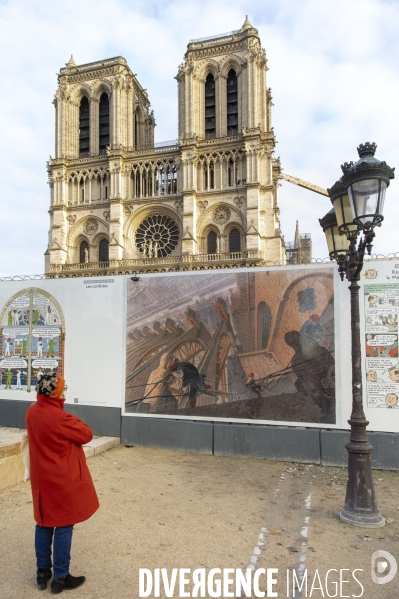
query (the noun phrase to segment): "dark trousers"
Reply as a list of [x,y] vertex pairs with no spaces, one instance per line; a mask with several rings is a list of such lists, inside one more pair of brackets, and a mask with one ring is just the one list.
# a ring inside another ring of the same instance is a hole
[[[59,578],[69,574],[70,557],[72,539],[73,525],[53,528],[47,527],[43,527],[37,524],[35,534],[35,547],[37,563],[37,568],[42,570],[51,569],[54,565],[54,578]],[[52,561],[52,544],[53,546],[53,564]]]

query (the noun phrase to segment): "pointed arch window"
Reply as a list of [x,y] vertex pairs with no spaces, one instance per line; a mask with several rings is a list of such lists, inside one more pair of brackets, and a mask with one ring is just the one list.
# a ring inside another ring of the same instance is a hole
[[207,253],[210,254],[216,254],[217,252],[217,237],[216,232],[212,231],[208,233],[207,240]]
[[100,242],[99,247],[99,262],[108,262],[109,260],[109,245],[108,240],[104,239],[103,238]]
[[213,160],[211,160],[209,166],[209,179],[210,177],[209,185],[210,189],[214,189],[215,187],[215,168]]
[[177,192],[177,171],[176,166],[174,163],[171,168],[171,192],[172,194],[176,194]]
[[137,107],[134,114],[134,139],[135,149],[138,150],[142,149],[146,149],[147,145],[146,147],[144,132],[143,121],[141,117],[141,112],[139,107]]
[[227,135],[236,135],[238,132],[238,85],[236,73],[232,68],[228,73],[227,84]]
[[240,252],[241,250],[241,238],[240,231],[235,228],[230,231],[229,236],[229,252]]
[[210,189],[214,189],[215,187],[215,168],[214,161],[210,159],[209,163],[205,163],[203,167],[203,171],[204,175],[203,179],[204,183],[204,188],[205,190]]
[[257,315],[257,322],[258,344],[258,350],[262,350],[266,349],[269,337],[272,318],[271,310],[267,303],[262,301],[258,304]]
[[158,195],[165,195],[167,192],[165,185],[167,182],[166,166],[164,165],[158,165],[158,166],[155,171],[155,194]]
[[110,144],[110,123],[109,104],[109,100],[108,96],[105,92],[100,96],[99,111],[99,154],[106,154],[106,146]]
[[90,115],[89,102],[87,97],[83,96],[80,103],[79,114],[79,156],[89,156],[90,132]]
[[136,197],[139,198],[141,197],[141,174],[139,169],[137,169],[136,172]]
[[205,135],[206,139],[214,138],[216,135],[216,103],[215,82],[214,77],[211,73],[206,77],[205,88]]
[[80,250],[79,255],[80,253],[80,264],[88,262],[89,256],[88,258],[89,246],[87,241],[82,241],[80,245]]
[[236,186],[237,182],[237,175],[235,166],[236,166],[232,157],[230,157],[228,163],[228,186],[231,187]]

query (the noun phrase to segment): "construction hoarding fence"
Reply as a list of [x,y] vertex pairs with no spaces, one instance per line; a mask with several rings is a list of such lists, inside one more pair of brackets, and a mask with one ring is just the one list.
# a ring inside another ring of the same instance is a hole
[[[22,406],[35,400],[35,384],[45,372],[56,370],[64,374],[68,384],[66,408],[97,422],[113,422],[113,435],[122,420],[122,429],[140,431],[160,430],[173,424],[173,430],[188,430],[192,423],[264,426],[346,432],[351,409],[351,351],[349,290],[346,283],[341,282],[335,265],[328,263],[280,267],[209,270],[139,275],[138,281],[129,276],[3,281],[0,286],[0,424],[19,424],[12,418],[13,410],[21,420]],[[367,261],[361,283],[361,330],[363,341],[364,405],[370,431],[399,434],[398,316],[399,304],[399,265],[393,260]]]

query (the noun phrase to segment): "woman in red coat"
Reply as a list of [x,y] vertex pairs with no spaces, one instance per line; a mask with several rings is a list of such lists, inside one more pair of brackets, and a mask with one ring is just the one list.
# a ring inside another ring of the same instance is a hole
[[[36,521],[35,545],[37,562],[37,582],[40,590],[44,590],[52,574],[51,569],[54,563],[54,576],[51,586],[51,593],[59,593],[66,589],[76,588],[85,582],[85,576],[74,577],[69,574],[70,553],[73,525],[90,518],[99,507],[99,503],[82,447],[92,439],[92,431],[85,423],[63,409],[65,381],[58,373],[50,373],[42,376],[36,387],[37,395],[37,402],[28,408],[26,418],[30,455],[30,475],[33,499],[34,517]],[[51,558],[53,540],[53,564]]]

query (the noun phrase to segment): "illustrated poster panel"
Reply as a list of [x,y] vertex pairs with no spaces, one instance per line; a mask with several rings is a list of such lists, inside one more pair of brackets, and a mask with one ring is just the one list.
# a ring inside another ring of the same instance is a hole
[[[365,317],[366,394],[368,408],[399,409],[399,404],[398,331],[399,283],[364,284]],[[376,269],[369,269],[365,271],[366,280],[378,277]]]
[[48,293],[40,289],[34,288],[19,292],[12,296],[5,305],[0,316],[1,337],[0,380],[0,389],[12,391],[19,390],[34,391],[36,384],[43,374],[53,371],[63,373],[64,340],[65,334],[63,315],[57,301]]
[[227,418],[318,423],[335,423],[333,271],[329,268],[308,268],[303,270],[288,270],[151,277],[128,282],[126,379],[125,412],[215,418]]

